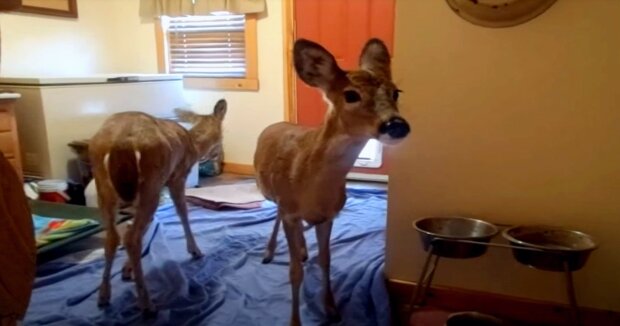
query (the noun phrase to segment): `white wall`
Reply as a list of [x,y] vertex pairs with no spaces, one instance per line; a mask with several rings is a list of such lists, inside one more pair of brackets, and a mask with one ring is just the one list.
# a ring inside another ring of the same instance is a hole
[[126,71],[139,72],[157,72],[154,32],[152,24],[140,24],[137,14],[139,0],[80,0],[78,3],[79,19],[17,13],[3,13],[0,17],[0,25],[2,53],[0,73],[6,75],[44,74],[49,75],[70,75],[96,73],[110,73]]
[[[16,13],[5,13],[0,15],[1,51],[0,75],[75,75],[97,73],[157,73],[154,25],[152,21],[142,21],[138,15],[139,0],[78,0],[79,19],[74,19]],[[268,12],[262,15],[258,22],[258,63],[260,90],[252,92],[238,91],[228,92],[201,90],[187,90],[186,95],[197,111],[209,112],[217,99],[224,97],[229,101],[229,113],[224,124],[224,142],[226,161],[243,164],[251,164],[256,138],[263,128],[269,124],[283,119],[283,77],[282,2],[278,0],[267,0]]]

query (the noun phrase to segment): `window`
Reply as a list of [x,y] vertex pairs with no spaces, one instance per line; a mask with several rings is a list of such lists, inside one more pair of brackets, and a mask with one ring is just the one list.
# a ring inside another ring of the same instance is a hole
[[216,13],[206,16],[161,17],[156,31],[159,67],[160,72],[184,75],[184,82],[187,87],[196,88],[258,90],[257,65],[256,20],[254,15],[239,15],[228,13]]

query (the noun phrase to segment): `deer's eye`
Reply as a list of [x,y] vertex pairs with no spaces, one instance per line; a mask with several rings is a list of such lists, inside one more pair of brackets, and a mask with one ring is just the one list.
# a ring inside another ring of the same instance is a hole
[[392,97],[395,102],[397,101],[399,97],[399,93],[402,91],[399,90],[394,90],[392,96]]
[[361,98],[360,94],[355,91],[351,90],[349,90],[344,92],[344,97],[346,102],[348,103],[352,103],[357,102],[361,100]]

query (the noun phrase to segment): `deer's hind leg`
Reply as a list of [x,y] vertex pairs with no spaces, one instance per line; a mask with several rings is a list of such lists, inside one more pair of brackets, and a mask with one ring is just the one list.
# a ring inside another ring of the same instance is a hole
[[138,200],[133,224],[126,232],[124,236],[124,244],[127,251],[130,264],[135,280],[135,284],[138,296],[138,303],[143,312],[146,317],[151,317],[156,314],[156,310],[150,299],[148,291],[145,283],[141,260],[143,236],[151,221],[159,203],[159,192],[152,189],[159,189],[156,187],[147,187],[143,183]]
[[101,285],[99,291],[98,306],[104,307],[109,305],[111,294],[111,286],[110,284],[111,270],[120,239],[118,232],[116,228],[115,219],[117,207],[117,198],[114,191],[111,187],[108,182],[105,182],[105,178],[99,178],[100,181],[96,183],[98,194],[98,204],[100,208],[104,225],[106,232],[104,252],[105,262]]
[[186,240],[187,250],[191,255],[194,260],[203,256],[203,255],[195,240],[189,224],[188,214],[185,193],[185,189],[186,177],[177,177],[170,180],[167,184],[170,191],[170,194],[176,209],[178,215],[181,221]]
[[[281,219],[279,215],[277,215],[271,235],[269,239],[264,253],[264,257],[262,261],[263,264],[267,264],[271,262],[274,257],[278,234],[281,222]],[[303,235],[303,226],[300,222],[299,226],[301,229],[298,234],[300,235],[299,244],[300,255],[302,262],[306,262],[308,258],[308,253],[306,245],[305,238]]]

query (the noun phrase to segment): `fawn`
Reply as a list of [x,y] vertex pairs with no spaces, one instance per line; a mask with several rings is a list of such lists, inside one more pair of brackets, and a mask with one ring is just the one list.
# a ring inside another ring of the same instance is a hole
[[319,260],[322,270],[322,281],[325,310],[330,321],[339,319],[330,283],[330,249],[329,244],[333,221],[346,202],[346,176],[368,140],[374,138],[386,144],[396,144],[409,134],[410,127],[398,112],[397,102],[400,91],[392,81],[390,53],[382,40],[372,38],[365,44],[359,60],[360,70],[345,71],[340,68],[332,54],[315,42],[303,39],[297,40],[293,49],[295,69],[300,79],[308,85],[320,89],[328,108],[324,123],[318,128],[304,127],[285,122],[277,123],[267,127],[259,136],[254,159],[258,187],[265,197],[278,205],[277,216],[263,262],[267,263],[272,260],[279,224],[283,224],[290,255],[290,278],[292,289],[292,308],[291,325],[300,325],[299,292],[304,273],[302,263],[307,257],[302,220],[315,227],[319,250]]
[[199,160],[209,159],[222,141],[222,124],[228,106],[224,99],[217,101],[212,115],[201,115],[188,111],[176,109],[175,112],[181,121],[192,122],[193,126],[189,131],[174,121],[158,119],[141,112],[122,112],[110,116],[89,142],[89,153],[98,195],[98,203],[106,229],[105,252],[105,264],[102,281],[99,292],[99,306],[109,305],[110,295],[110,274],[116,250],[120,240],[115,221],[116,213],[120,205],[132,205],[135,213],[133,223],[122,238],[129,257],[122,270],[122,279],[127,280],[134,276],[140,308],[146,316],[154,315],[156,310],[149,298],[141,265],[142,238],[159,204],[161,190],[167,186],[183,227],[187,244],[187,250],[194,259],[202,256],[190,229],[185,198],[185,181],[193,165]]

